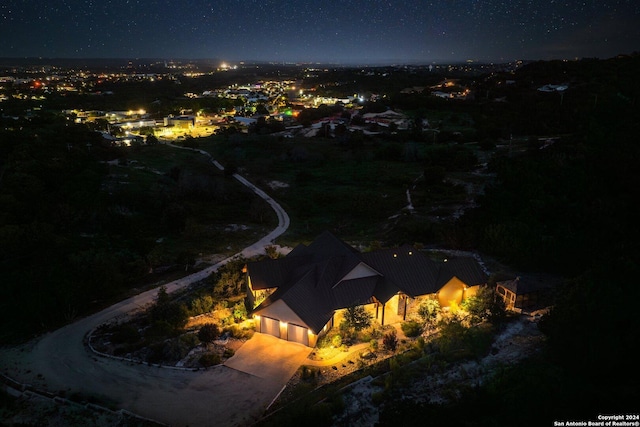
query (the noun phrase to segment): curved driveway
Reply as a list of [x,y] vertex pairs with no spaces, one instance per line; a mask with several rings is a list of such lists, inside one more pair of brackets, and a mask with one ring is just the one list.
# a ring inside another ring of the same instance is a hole
[[[87,333],[100,324],[152,302],[158,293],[153,289],[118,303],[104,310],[59,329],[17,348],[3,349],[0,354],[0,368],[4,374],[21,383],[33,385],[37,389],[67,395],[78,393],[96,396],[118,408],[122,408],[151,419],[174,426],[238,426],[248,424],[259,417],[286,382],[278,378],[262,378],[224,366],[217,366],[206,371],[189,371],[166,369],[96,357],[88,351],[83,342]],[[264,248],[289,227],[289,217],[281,206],[265,193],[236,173],[235,178],[268,202],[278,215],[278,226],[266,236],[239,253],[248,257],[264,252]],[[171,292],[205,278],[231,258],[211,267],[166,285],[167,291]],[[221,165],[212,160],[215,165],[222,169]]]

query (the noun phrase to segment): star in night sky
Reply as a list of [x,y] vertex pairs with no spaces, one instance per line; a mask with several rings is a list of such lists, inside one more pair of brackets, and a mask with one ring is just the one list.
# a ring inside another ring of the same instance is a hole
[[276,1],[266,0],[192,0],[185,2],[157,0],[5,0],[0,5],[0,57],[131,58],[213,58],[236,61],[330,62],[348,64],[455,62],[464,60],[489,61],[507,61],[517,59],[569,59],[587,57],[607,58],[640,50],[640,1],[636,0],[509,0],[444,0],[436,1],[414,0],[395,1],[361,0]]

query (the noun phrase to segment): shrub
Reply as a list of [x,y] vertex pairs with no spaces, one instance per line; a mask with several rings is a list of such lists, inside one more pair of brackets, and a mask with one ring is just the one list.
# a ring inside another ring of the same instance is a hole
[[504,301],[498,297],[493,289],[486,287],[481,287],[475,295],[464,300],[461,305],[471,316],[472,323],[478,323],[487,320],[493,323],[499,323],[505,319],[505,308]]
[[212,296],[206,295],[199,298],[193,300],[190,305],[190,311],[191,315],[195,316],[201,314],[209,312],[212,310],[214,302]]
[[220,334],[218,326],[212,323],[207,323],[202,326],[198,332],[198,338],[203,342],[208,344],[214,341]]
[[127,343],[129,344],[137,342],[140,338],[140,334],[138,331],[138,329],[131,325],[121,325],[116,329],[111,338],[112,343]]
[[371,338],[373,339],[377,339],[382,338],[383,335],[382,330],[380,327],[376,326],[371,329]]
[[449,317],[441,320],[438,325],[442,335],[438,338],[437,343],[441,352],[446,352],[453,351],[461,347],[465,334],[467,330],[458,317]]
[[363,342],[367,342],[371,341],[372,337],[371,331],[369,330],[365,330],[367,331],[362,331],[358,332],[357,337],[358,341]]
[[390,390],[393,386],[393,376],[391,375],[387,375],[383,378],[385,378],[384,383],[384,390],[386,391]]
[[419,336],[422,332],[422,326],[418,323],[414,321],[408,321],[403,323],[402,322],[401,326],[403,333],[408,337],[414,337]]
[[235,323],[239,323],[247,319],[247,310],[244,301],[239,301],[241,302],[236,303],[233,308],[233,316]]
[[160,339],[169,337],[173,335],[174,329],[172,325],[165,321],[160,320],[153,322],[153,323],[145,332],[145,337],[152,340]]
[[[277,247],[273,245],[269,245],[265,247],[265,255],[271,259],[275,259],[280,258],[280,254],[278,251]],[[301,172],[297,173],[300,174]]]
[[214,295],[220,296],[225,298],[234,295],[239,295],[243,288],[244,284],[244,277],[242,270],[246,262],[245,258],[235,258],[219,268],[214,277]]
[[149,352],[147,355],[146,361],[149,363],[157,363],[161,362],[162,358],[162,355],[163,343],[158,343],[151,345],[149,348]]
[[301,379],[306,380],[314,379],[316,377],[317,373],[317,369],[312,367],[307,366],[303,366],[301,369]]
[[177,339],[172,339],[164,343],[162,350],[162,359],[165,361],[171,362],[180,360],[187,356],[190,350],[190,348],[184,344],[181,340]]
[[199,363],[204,367],[208,367],[220,364],[221,360],[220,356],[216,353],[204,353],[199,359]]
[[331,345],[331,339],[329,335],[327,334],[325,335],[324,335],[318,339],[316,347],[320,349],[326,348],[330,346],[328,345]]
[[164,321],[171,325],[175,329],[182,329],[188,321],[189,315],[188,310],[186,306],[170,300],[170,298],[166,291],[166,289],[163,285],[158,292],[156,302],[151,308],[150,314],[153,321]]
[[485,356],[489,351],[493,342],[493,334],[490,329],[470,328],[465,335],[464,339],[465,343],[475,357],[479,358]]
[[391,351],[395,351],[397,347],[398,343],[397,334],[395,330],[392,330],[392,331],[388,333],[383,336],[383,346],[385,350]]
[[331,340],[331,343],[333,347],[338,348],[342,346],[342,337],[340,334],[336,334]]
[[360,331],[370,326],[372,318],[371,314],[367,313],[364,307],[360,305],[347,308],[344,313],[344,320],[347,325],[352,328],[356,331]]
[[198,334],[189,333],[181,336],[180,335],[180,340],[186,345],[191,348],[195,347],[200,344],[200,341],[197,335]]
[[233,356],[234,356],[235,352],[233,349],[229,348],[225,348],[223,353],[223,357],[225,358],[229,358]]
[[251,328],[241,327],[235,324],[231,324],[223,329],[223,332],[228,333],[230,337],[241,339],[248,339],[252,337],[255,332],[255,327]]
[[373,394],[372,392],[371,398],[372,402],[377,406],[382,404],[384,402],[385,398],[384,393],[382,392],[374,392]]
[[400,368],[400,364],[398,360],[395,358],[390,358],[389,361],[389,368],[392,374],[396,375]]
[[222,300],[215,303],[214,309],[215,311],[219,311],[224,310],[228,308],[228,301],[226,300]]
[[369,343],[369,347],[371,351],[377,351],[379,346],[378,341],[377,339],[372,339]]
[[438,314],[441,310],[440,303],[436,300],[432,300],[430,299],[421,304],[418,309],[418,314],[426,325],[432,326],[437,318]]

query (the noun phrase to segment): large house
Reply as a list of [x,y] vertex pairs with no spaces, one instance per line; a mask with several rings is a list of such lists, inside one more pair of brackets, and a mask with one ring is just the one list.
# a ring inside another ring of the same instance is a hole
[[356,305],[364,305],[381,324],[385,325],[385,319],[402,320],[426,298],[438,299],[442,307],[460,303],[464,298],[474,294],[478,286],[486,283],[487,276],[474,258],[460,258],[442,262],[433,261],[411,246],[407,245],[397,248],[361,253],[329,232],[324,232],[307,246],[302,244],[293,249],[286,257],[253,262],[247,265],[248,297],[255,307],[253,312],[258,332],[270,334],[283,339],[314,347],[319,337],[333,326],[336,316],[343,309]]

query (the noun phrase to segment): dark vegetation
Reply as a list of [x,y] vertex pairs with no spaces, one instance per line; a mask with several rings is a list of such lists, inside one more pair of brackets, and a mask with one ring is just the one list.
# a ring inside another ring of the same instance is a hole
[[[423,93],[391,93],[363,106],[363,111],[402,110],[417,122],[427,118],[432,129],[367,136],[360,132],[302,141],[224,132],[207,140],[191,141],[262,186],[275,179],[290,185],[273,193],[292,216],[291,244],[306,240],[329,228],[343,238],[367,242],[436,244],[461,249],[477,249],[515,268],[556,273],[567,278],[550,313],[539,325],[548,338],[548,346],[540,357],[504,370],[488,383],[468,391],[458,401],[443,406],[401,401],[387,402],[380,421],[382,425],[422,425],[425,418],[439,425],[508,425],[530,420],[545,425],[556,419],[594,419],[598,414],[627,412],[636,407],[638,397],[636,360],[639,322],[630,303],[639,299],[640,288],[635,285],[640,263],[637,191],[640,181],[640,107],[640,56],[604,60],[532,62],[514,72],[471,77],[462,82],[473,89],[473,100],[442,100]],[[2,279],[0,306],[3,341],[53,327],[96,308],[142,282],[151,267],[175,264],[188,265],[194,254],[166,254],[155,241],[164,235],[179,247],[182,236],[200,236],[208,224],[246,211],[255,225],[269,220],[263,205],[233,189],[223,176],[214,176],[195,159],[162,170],[162,177],[131,171],[131,182],[144,182],[144,192],[113,184],[108,167],[98,161],[122,158],[125,154],[103,145],[86,129],[41,113],[40,118],[17,122],[4,118],[0,138],[0,260]],[[468,197],[459,176],[473,183],[473,170],[484,161],[493,176],[486,180],[485,194],[459,219],[438,212],[441,207],[459,204]],[[326,425],[342,406],[335,386],[312,411],[292,414],[295,424]],[[366,77],[371,94],[406,86],[433,84],[425,75],[398,79],[397,69],[389,76]],[[358,72],[341,70],[341,77],[324,76],[322,91],[339,96],[368,89],[357,84]],[[460,336],[477,344],[475,356],[489,350],[483,333]],[[546,93],[535,90],[544,84],[569,84],[567,91]],[[407,188],[411,188],[416,214],[405,212]],[[340,106],[306,114],[311,121],[316,115],[341,112]],[[143,101],[153,102],[145,87],[137,91]],[[225,291],[233,294],[232,280]],[[212,196],[216,204],[205,205]]]
[[[101,325],[92,336],[92,345],[100,352],[144,363],[150,363],[168,366],[175,366],[177,362],[182,362],[182,367],[195,369],[204,368],[220,363],[234,354],[234,346],[251,337],[254,331],[253,325],[243,324],[247,317],[242,269],[248,260],[239,258],[231,260],[206,279],[193,285],[189,288],[169,295],[164,286],[159,287],[155,302],[123,323],[112,323]],[[227,344],[222,343],[214,344],[217,339],[227,340]]]
[[[550,315],[544,318],[540,327],[548,337],[548,357],[514,369],[480,391],[478,403],[494,398],[497,392],[504,400],[510,387],[518,388],[524,406],[503,416],[515,418],[518,413],[537,420],[545,417],[533,408],[549,407],[546,420],[572,416],[587,420],[605,412],[623,412],[633,408],[639,392],[633,385],[638,377],[633,368],[636,361],[632,349],[640,345],[637,330],[640,325],[638,318],[624,301],[635,301],[640,295],[631,278],[638,276],[640,259],[637,192],[640,176],[637,166],[639,159],[640,109],[637,105],[640,88],[632,74],[640,69],[639,57],[607,61],[586,61],[579,66],[543,63],[522,71],[527,78],[543,75],[550,80],[557,73],[578,81],[575,97],[581,100],[582,106],[561,106],[565,116],[562,127],[572,125],[572,134],[544,149],[535,146],[521,155],[498,157],[492,164],[499,182],[480,201],[480,208],[468,213],[455,227],[457,232],[468,237],[471,244],[523,268],[533,268],[559,273],[571,279],[559,294]],[[556,379],[546,393],[539,391],[547,379],[555,375]],[[481,425],[495,425],[490,409]],[[542,377],[531,377],[535,365]],[[565,102],[575,95],[568,91],[564,98]]]
[[[391,412],[397,407],[395,401],[402,401],[403,390],[411,388],[415,381],[445,372],[456,363],[470,359],[478,359],[489,353],[494,333],[502,327],[504,323],[463,325],[461,319],[454,315],[446,315],[442,320],[443,333],[426,341],[423,337],[407,340],[399,340],[394,330],[383,335],[381,349],[372,349],[360,354],[358,362],[359,369],[334,381],[326,383],[323,379],[324,373],[316,367],[302,366],[300,374],[300,380],[296,385],[297,391],[289,402],[277,401],[275,410],[257,424],[261,427],[274,426],[291,426],[310,423],[317,426],[340,425],[352,425],[349,414],[344,414],[346,408],[344,387],[368,376],[374,377],[372,385],[380,389],[371,395],[372,405],[383,407],[385,411],[381,420],[386,421],[385,416],[403,421],[410,420],[417,425],[424,425],[426,419],[414,417],[411,412],[399,415]],[[386,353],[386,357],[364,357],[378,351]],[[505,320],[499,313],[505,310],[498,308],[492,313]],[[443,421],[440,425],[452,425]],[[359,406],[351,406],[352,411]],[[455,397],[455,393],[451,392],[451,397]]]
[[230,222],[243,222],[253,228],[268,227],[274,216],[268,210],[258,218],[248,216],[251,206],[266,209],[254,201],[250,193],[232,179],[224,176],[200,154],[158,146],[141,147],[136,150],[110,146],[82,125],[71,124],[61,116],[42,114],[36,118],[16,120],[3,118],[0,133],[0,270],[3,284],[0,288],[1,335],[3,343],[53,328],[120,298],[127,293],[191,269],[199,254],[226,253],[231,241],[249,242],[253,237],[245,233],[232,237],[223,229]]
[[[635,348],[639,345],[637,332],[640,322],[632,309],[623,301],[636,301],[640,295],[633,278],[638,277],[640,256],[637,199],[640,121],[640,109],[637,105],[640,89],[635,73],[640,72],[640,59],[636,56],[603,61],[587,60],[574,63],[546,62],[530,64],[515,74],[488,78],[478,86],[489,90],[485,100],[480,89],[475,107],[458,107],[473,111],[477,137],[495,141],[483,145],[495,153],[488,166],[496,178],[478,200],[478,207],[467,211],[460,220],[429,227],[440,231],[429,236],[455,248],[477,248],[516,268],[560,274],[569,280],[558,291],[553,308],[539,325],[548,338],[546,350],[534,359],[502,371],[488,383],[469,390],[447,405],[418,404],[410,401],[388,400],[380,420],[381,425],[423,425],[426,418],[440,425],[505,425],[517,423],[543,424],[558,419],[594,419],[602,413],[627,413],[635,407],[638,398]],[[535,89],[545,84],[568,82],[571,87],[564,93],[540,93]],[[547,147],[536,135],[563,135]],[[490,102],[492,93],[506,96],[506,103]],[[503,86],[507,78],[519,82],[512,88]],[[329,410],[325,404],[318,404],[317,410]],[[453,102],[449,108],[459,111]]]
[[[342,237],[360,240],[368,243],[372,240],[382,240],[387,242],[418,241],[434,241],[442,227],[424,220],[426,215],[435,207],[455,205],[464,202],[467,196],[463,186],[445,180],[444,170],[467,173],[474,169],[478,161],[473,149],[462,145],[431,145],[413,141],[393,142],[379,138],[368,140],[362,146],[356,147],[327,139],[317,140],[299,139],[293,144],[270,137],[239,136],[227,139],[215,137],[200,142],[201,147],[211,152],[225,164],[240,168],[243,174],[263,188],[268,188],[268,183],[275,180],[286,183],[288,187],[273,191],[292,218],[291,227],[286,239],[293,245],[310,238],[329,228]],[[417,216],[413,217],[403,210],[407,203],[406,191],[412,187],[412,200],[418,210]]]

